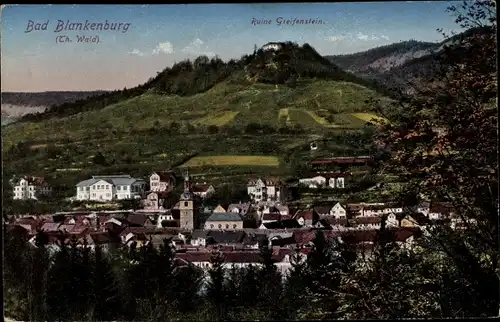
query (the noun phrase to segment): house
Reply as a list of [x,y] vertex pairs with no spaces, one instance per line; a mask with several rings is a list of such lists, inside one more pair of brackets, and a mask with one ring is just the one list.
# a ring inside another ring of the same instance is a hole
[[333,207],[327,206],[318,206],[314,208],[314,211],[321,217],[333,217],[337,219],[347,219],[347,212],[345,208],[338,202],[335,202]]
[[222,205],[218,205],[213,211],[213,213],[225,213],[227,212]]
[[355,218],[353,221],[353,225],[358,229],[380,229],[381,225],[382,218],[378,216],[362,216]]
[[223,230],[232,230],[243,229],[243,220],[238,213],[224,212],[226,213],[214,213],[207,219],[205,223],[204,228],[208,230],[212,230],[216,229]]
[[[235,267],[241,268],[258,265],[262,264],[262,258],[259,251],[255,250],[228,250],[220,252],[220,256],[224,259],[224,268],[229,269],[234,266]],[[210,260],[214,253],[207,251],[199,251],[195,252],[176,253],[176,258],[177,257],[196,266],[206,270],[211,267]],[[290,249],[275,247],[273,247],[272,258],[279,272],[285,277],[291,267],[290,257],[296,252],[292,249]]]
[[129,227],[147,227],[151,228],[155,227],[155,226],[146,214],[138,214],[131,213],[133,214],[128,215],[127,220]]
[[403,212],[403,206],[393,203],[361,203],[357,204],[347,204],[347,211],[350,215],[352,217],[365,216],[363,217],[377,216],[381,216],[385,214],[389,214],[393,213],[397,214]]
[[363,208],[363,204],[357,203],[355,204],[348,204],[346,205],[346,209],[348,216],[348,217],[352,218],[354,217],[361,216],[362,214]]
[[229,212],[238,213],[243,217],[247,215],[251,209],[251,204],[249,203],[241,203],[241,202],[237,204],[231,204],[229,205],[227,211]]
[[153,191],[146,194],[146,198],[142,202],[144,211],[145,210],[162,210],[164,209],[163,205],[165,200],[168,196],[170,192],[162,191],[164,192],[162,192]]
[[326,179],[324,176],[318,175],[318,176],[303,178],[299,179],[299,184],[305,186],[309,188],[316,188],[325,187],[326,185]]
[[170,227],[175,223],[175,226],[173,227],[177,227],[178,225],[173,216],[170,212],[166,212],[168,213],[160,213],[157,218],[156,223],[157,221],[157,228]]
[[26,200],[30,199],[37,200],[39,195],[48,196],[51,194],[52,190],[48,184],[43,177],[25,176],[18,179],[12,179],[11,183],[13,187],[13,199],[20,200]]
[[319,215],[314,210],[311,210],[307,211],[298,211],[293,217],[299,224],[300,226],[305,227],[313,227],[319,219]]
[[194,195],[198,196],[203,199],[209,198],[211,196],[215,193],[215,190],[213,186],[205,183],[201,184],[193,184],[191,188]]
[[310,188],[338,188],[340,189],[345,188],[345,182],[347,177],[352,176],[352,173],[342,172],[319,172],[312,175],[306,178],[299,179],[299,183],[306,186]]
[[76,186],[77,192],[76,200],[106,201],[141,198],[145,190],[146,182],[141,179],[133,178],[129,175],[112,175],[108,176],[94,176],[90,179],[79,182]]
[[209,232],[210,231],[205,230],[201,230],[195,229],[197,230],[193,230],[190,243],[192,246],[201,247],[205,247],[207,244],[207,236]]
[[349,226],[348,223],[348,219],[346,218],[341,218],[337,219],[337,218],[331,216],[327,216],[319,220],[316,224],[316,228],[321,228],[321,227],[329,229],[340,230],[347,230]]
[[275,201],[280,200],[280,193],[281,183],[279,179],[275,178],[267,178],[263,179],[260,178],[256,179],[250,179],[247,184],[247,190],[248,194],[254,203],[257,203],[261,201]]
[[430,207],[429,205],[428,215],[429,219],[434,220],[439,220],[452,217],[456,212],[454,207],[452,203],[448,202],[431,202]]
[[403,216],[400,221],[400,227],[418,227],[425,226],[431,224],[432,220],[430,219],[422,213],[414,213],[412,214],[403,215]]
[[290,229],[301,228],[302,225],[295,219],[284,219],[286,220],[272,221],[262,222],[258,229],[264,230],[265,229],[274,229],[272,230],[279,229]]
[[280,43],[274,42],[270,42],[260,47],[265,51],[276,51],[282,49],[283,45]]
[[155,192],[171,192],[175,187],[176,183],[176,179],[175,174],[171,171],[163,171],[161,172],[153,172],[150,176],[150,191]]

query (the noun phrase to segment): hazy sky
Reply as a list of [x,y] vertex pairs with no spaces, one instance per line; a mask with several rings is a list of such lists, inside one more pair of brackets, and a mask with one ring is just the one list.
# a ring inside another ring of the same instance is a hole
[[[2,91],[110,90],[136,86],[177,61],[202,55],[217,55],[223,59],[238,58],[253,51],[254,44],[261,46],[270,41],[295,41],[301,44],[308,42],[322,55],[352,53],[404,40],[441,41],[443,36],[436,32],[436,28],[459,30],[453,19],[445,10],[451,2],[417,2],[270,4],[151,5],[21,5],[4,7],[1,13],[1,79]],[[88,30],[64,30],[55,32],[60,20],[64,23],[87,23]],[[277,20],[280,16],[284,20],[297,18],[303,20],[314,19],[324,22],[313,24],[278,25]],[[116,30],[91,30],[91,23],[101,23],[105,29],[106,22]],[[82,36],[99,37],[99,43],[78,42]],[[271,24],[251,24],[253,20],[270,20]],[[47,30],[34,30],[43,25]],[[31,20],[32,32],[27,32]],[[60,42],[69,38],[72,42]]]

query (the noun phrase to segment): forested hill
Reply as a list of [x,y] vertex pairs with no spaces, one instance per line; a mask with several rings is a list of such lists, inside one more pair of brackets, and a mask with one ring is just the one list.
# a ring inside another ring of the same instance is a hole
[[436,72],[439,68],[438,63],[445,47],[456,45],[472,35],[483,32],[482,28],[472,28],[464,32],[453,36],[441,42],[432,43],[413,40],[401,42],[375,48],[359,53],[345,55],[325,56],[329,61],[350,72],[360,77],[374,81],[386,88],[397,87],[403,87],[407,89],[411,87],[408,83],[425,82],[434,77]]
[[374,48],[367,51],[351,54],[330,56],[326,56],[331,62],[348,71],[363,74],[380,73],[402,65],[409,61],[432,53],[440,47],[439,43],[422,42],[414,40],[410,40]]
[[44,113],[34,114],[25,116],[22,120],[36,121],[56,117],[64,117],[86,111],[102,109],[106,106],[149,92],[170,95],[188,96],[207,91],[217,84],[227,79],[251,81],[258,83],[296,85],[297,81],[305,79],[321,79],[353,82],[375,90],[386,95],[390,94],[372,81],[363,79],[343,70],[316,52],[314,48],[307,44],[300,46],[296,43],[286,42],[281,44],[281,49],[274,51],[265,51],[256,47],[252,54],[245,55],[238,60],[233,59],[226,62],[216,57],[210,59],[203,55],[193,61],[185,60],[166,68],[143,84],[133,88],[114,91],[74,102],[53,106]]
[[70,103],[82,99],[106,93],[105,91],[48,91],[44,92],[1,92],[1,98],[2,104],[7,104],[32,107],[39,106],[48,106],[59,105],[63,103]]

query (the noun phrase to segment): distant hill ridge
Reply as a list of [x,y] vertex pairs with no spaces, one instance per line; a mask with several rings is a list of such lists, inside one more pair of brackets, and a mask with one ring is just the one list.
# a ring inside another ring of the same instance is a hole
[[2,104],[7,104],[23,106],[50,106],[77,101],[78,100],[105,93],[107,91],[46,91],[44,92],[1,92],[1,98]]
[[473,28],[461,33],[453,36],[441,42],[424,42],[413,40],[405,41],[375,48],[362,52],[344,55],[336,55],[324,56],[332,63],[362,78],[369,79],[386,88],[397,87],[404,87],[409,88],[408,81],[419,82],[432,78],[435,74],[439,67],[438,59],[446,46],[453,46],[472,35],[486,31],[481,28]]

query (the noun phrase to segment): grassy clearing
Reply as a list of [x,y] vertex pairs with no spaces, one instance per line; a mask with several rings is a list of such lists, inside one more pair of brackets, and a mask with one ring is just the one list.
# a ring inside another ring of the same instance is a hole
[[386,124],[390,122],[386,119],[382,117],[376,115],[372,113],[352,113],[353,116],[358,118],[368,123],[376,124],[380,124],[381,123]]
[[329,121],[322,117],[311,111],[304,111],[307,113],[319,124],[326,127],[333,128],[339,127],[339,125],[335,124],[331,124]]
[[240,112],[231,111],[227,111],[222,113],[215,115],[208,116],[198,120],[195,123],[204,125],[209,126],[209,125],[222,126],[227,124],[233,121],[233,120],[239,113]]
[[189,160],[180,167],[192,167],[215,166],[264,166],[275,167],[279,166],[279,158],[272,156],[257,156],[245,155],[247,156],[239,155],[223,155],[219,156],[201,156],[195,157]]

